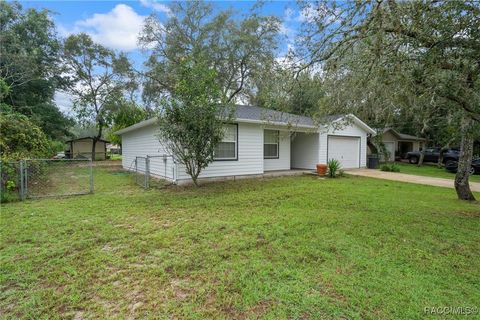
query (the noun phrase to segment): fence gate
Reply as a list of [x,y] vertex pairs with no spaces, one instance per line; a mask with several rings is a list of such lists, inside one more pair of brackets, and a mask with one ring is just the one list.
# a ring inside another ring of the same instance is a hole
[[93,165],[91,159],[30,159],[11,162],[2,163],[1,173],[2,201],[14,200],[15,196],[23,200],[26,198],[37,198],[57,196],[79,195],[84,194],[93,193]]
[[137,156],[135,159],[135,182],[142,187],[146,189],[149,187],[149,161],[148,157]]
[[82,194],[93,193],[93,172],[92,161],[89,159],[31,159],[25,161],[25,193],[27,198],[36,198],[52,196],[80,195]]

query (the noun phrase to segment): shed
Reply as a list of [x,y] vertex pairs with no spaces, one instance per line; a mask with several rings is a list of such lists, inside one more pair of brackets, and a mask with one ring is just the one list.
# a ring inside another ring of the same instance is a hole
[[[93,137],[82,137],[66,141],[68,148],[68,152],[69,158],[75,159],[76,158],[91,158],[92,151]],[[102,139],[98,139],[96,143],[95,150],[95,160],[105,160],[107,157],[107,144],[111,142]]]

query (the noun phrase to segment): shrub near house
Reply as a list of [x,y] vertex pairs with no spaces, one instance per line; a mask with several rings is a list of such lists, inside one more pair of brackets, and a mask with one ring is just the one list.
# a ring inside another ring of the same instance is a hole
[[32,123],[27,117],[21,114],[12,112],[0,112],[0,134],[1,186],[1,201],[4,202],[12,199],[14,192],[18,187],[18,174],[19,166],[15,161],[26,158],[47,157],[52,154],[51,144],[40,128]]

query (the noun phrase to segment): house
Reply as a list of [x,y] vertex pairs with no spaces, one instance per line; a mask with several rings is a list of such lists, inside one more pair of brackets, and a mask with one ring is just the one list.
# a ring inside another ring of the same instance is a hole
[[[215,150],[215,160],[200,174],[199,178],[221,178],[260,175],[272,171],[299,169],[314,170],[317,163],[327,163],[327,159],[338,159],[344,169],[366,167],[367,146],[367,135],[372,135],[376,132],[355,116],[332,116],[327,120],[332,126],[317,126],[311,118],[247,105],[238,105],[235,110],[233,123],[225,125],[225,137]],[[131,170],[135,167],[136,157],[149,157],[149,170],[151,174],[170,180],[175,183],[182,183],[190,180],[183,165],[176,162],[173,155],[169,155],[156,136],[156,119],[149,119],[115,132],[122,137],[122,164],[125,169]],[[138,158],[137,166],[144,166],[144,158]]]
[[[68,146],[66,154],[68,154],[69,158],[75,159],[76,158],[91,158],[92,151],[93,137],[82,137],[66,141]],[[107,157],[107,150],[106,145],[111,142],[101,139],[96,142],[95,151],[95,160],[105,160]]]
[[426,141],[426,139],[402,133],[399,132],[392,128],[386,128],[381,135],[381,140],[385,146],[386,150],[388,151],[389,159],[386,161],[394,161],[397,157],[405,158],[407,153],[413,151],[419,151],[424,149]]

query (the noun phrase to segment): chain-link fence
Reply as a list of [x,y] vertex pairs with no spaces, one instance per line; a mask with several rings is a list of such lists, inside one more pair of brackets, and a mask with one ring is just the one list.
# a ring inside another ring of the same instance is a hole
[[170,155],[149,155],[145,156],[136,156],[134,162],[134,178],[136,183],[146,189],[151,188],[161,188],[175,181],[176,165],[175,159]]
[[91,159],[29,159],[15,162],[3,162],[1,165],[1,198],[2,202],[17,200],[18,199],[23,200],[27,198],[37,198],[55,196],[79,195],[93,192],[93,167]]
[[149,172],[148,157],[137,156],[135,159],[135,181],[136,183],[144,188],[148,188],[148,182]]
[[23,186],[24,180],[22,175],[23,169],[23,162],[17,161],[0,161],[0,174],[1,178],[0,185],[0,202],[8,202],[13,201],[22,200],[23,196],[24,184]]

